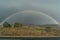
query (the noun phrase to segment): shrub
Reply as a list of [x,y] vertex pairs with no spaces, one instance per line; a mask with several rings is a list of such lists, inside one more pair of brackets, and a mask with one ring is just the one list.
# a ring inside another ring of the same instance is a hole
[[7,22],[6,21],[3,25],[3,27],[13,27]]

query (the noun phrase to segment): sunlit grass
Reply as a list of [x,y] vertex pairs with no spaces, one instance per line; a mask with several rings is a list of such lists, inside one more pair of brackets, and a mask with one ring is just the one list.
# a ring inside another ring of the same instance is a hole
[[40,28],[34,27],[27,27],[29,28],[23,27],[17,27],[13,28],[15,27],[10,28],[6,28],[2,27],[4,28],[0,28],[0,35],[9,36],[60,36],[60,33],[56,33],[56,35],[54,31],[48,33],[43,29],[45,28],[38,27]]

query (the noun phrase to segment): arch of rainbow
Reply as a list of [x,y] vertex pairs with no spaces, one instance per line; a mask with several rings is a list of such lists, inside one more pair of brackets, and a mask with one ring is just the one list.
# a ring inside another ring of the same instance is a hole
[[[59,24],[59,22],[57,21],[52,17],[48,15],[38,11],[28,10],[24,11],[26,10],[22,11],[21,13],[28,12],[33,12],[41,14],[46,16],[53,20],[56,24]],[[9,19],[17,14],[18,14],[20,13],[15,13],[13,14],[5,19],[5,20],[0,23],[0,25],[1,25]]]

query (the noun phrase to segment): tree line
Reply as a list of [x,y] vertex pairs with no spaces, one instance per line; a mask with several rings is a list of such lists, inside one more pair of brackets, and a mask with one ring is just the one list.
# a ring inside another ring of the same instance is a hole
[[[7,22],[4,22],[3,27],[4,27],[8,28],[9,26],[9,28],[12,27],[12,26],[12,25]],[[14,25],[14,27],[18,27],[22,26],[22,24],[15,22],[17,23],[14,23],[13,27]]]

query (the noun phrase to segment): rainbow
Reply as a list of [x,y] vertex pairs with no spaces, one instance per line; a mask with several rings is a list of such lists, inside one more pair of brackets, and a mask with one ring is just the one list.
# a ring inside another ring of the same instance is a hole
[[[39,11],[29,10],[25,10],[20,13],[23,13],[27,12],[30,13],[34,13],[41,14],[46,16],[52,20],[57,24],[59,24],[59,22],[57,21],[52,17],[46,14]],[[15,13],[13,14],[8,17],[3,21],[0,23],[0,25],[1,25],[9,19],[16,15],[16,14],[20,14],[19,13]]]

